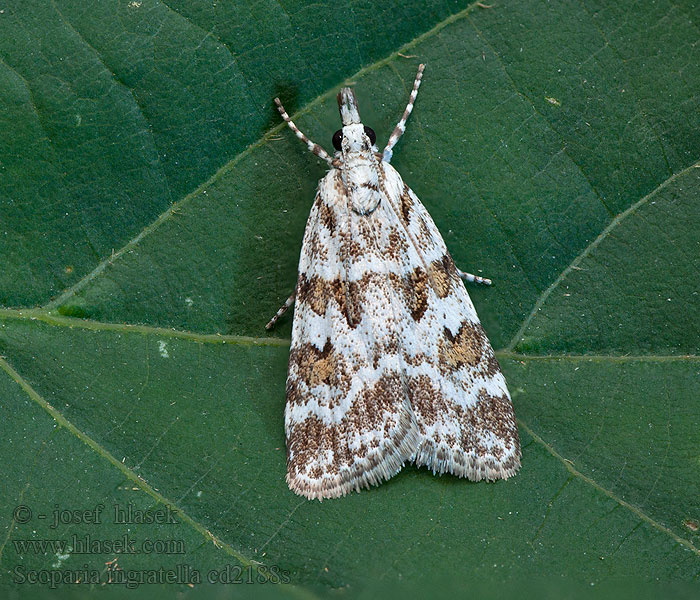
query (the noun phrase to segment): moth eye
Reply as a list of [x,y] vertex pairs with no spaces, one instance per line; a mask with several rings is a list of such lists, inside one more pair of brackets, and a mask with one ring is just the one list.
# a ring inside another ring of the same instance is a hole
[[338,151],[342,150],[341,149],[341,144],[343,136],[342,129],[336,131],[333,136],[332,141],[333,147]]
[[376,135],[374,131],[370,128],[366,126],[365,125],[364,130],[365,134],[369,137],[371,144],[374,145],[376,141]]

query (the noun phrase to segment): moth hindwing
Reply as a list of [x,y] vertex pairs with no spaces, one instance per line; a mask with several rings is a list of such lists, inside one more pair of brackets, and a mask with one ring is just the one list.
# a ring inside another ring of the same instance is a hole
[[490,284],[489,280],[458,271],[429,213],[390,163],[393,148],[401,136],[416,98],[424,67],[420,66],[407,107],[381,155],[377,150],[374,131],[361,122],[356,98],[351,88],[341,88],[338,98],[342,127],[333,137],[334,156],[307,138],[290,119],[279,100],[275,99],[282,117],[311,151],[331,166],[319,185],[304,234],[295,293],[268,324],[269,329],[291,304],[296,301],[286,391],[285,425],[288,461],[287,482],[293,491],[309,498],[332,498],[384,481],[398,472],[406,462],[473,480],[508,478],[516,473],[520,465],[520,444],[511,401],[502,372],[461,279]]

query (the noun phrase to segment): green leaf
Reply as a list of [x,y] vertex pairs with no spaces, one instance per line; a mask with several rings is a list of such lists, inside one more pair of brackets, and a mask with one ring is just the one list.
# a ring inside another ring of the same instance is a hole
[[[527,581],[556,578],[594,585],[623,579],[694,581],[700,572],[700,408],[696,400],[699,383],[700,145],[698,9],[687,3],[503,3],[489,7],[449,2],[263,4],[133,1],[81,3],[64,0],[47,5],[30,1],[0,11],[0,196],[4,227],[0,281],[0,403],[3,419],[0,581],[21,590],[17,571],[95,568],[104,578],[114,557],[125,573],[187,565],[191,573],[238,572],[296,584],[283,592],[297,595],[347,587],[353,593],[379,585]],[[310,137],[327,147],[338,123],[334,96],[343,81],[354,83],[364,119],[384,142],[402,112],[418,62],[427,64],[423,86],[393,163],[432,213],[458,266],[493,278],[494,287],[469,289],[510,384],[523,444],[523,470],[509,481],[476,484],[410,467],[380,487],[330,502],[309,502],[289,492],[284,481],[284,387],[291,318],[266,334],[263,325],[293,289],[303,227],[323,165],[278,122],[271,99],[278,94]],[[185,554],[29,551],[24,540],[70,540],[73,534],[97,539],[176,540]],[[107,515],[130,505],[151,515],[172,511],[175,523],[117,524]],[[86,510],[105,504],[103,522],[51,524],[54,509]]]

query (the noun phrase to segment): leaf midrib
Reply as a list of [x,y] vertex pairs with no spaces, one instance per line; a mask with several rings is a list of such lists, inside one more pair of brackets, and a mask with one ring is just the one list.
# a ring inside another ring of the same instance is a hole
[[[291,344],[290,338],[266,337],[258,337],[224,334],[205,334],[183,330],[138,324],[106,322],[65,316],[52,311],[41,309],[14,309],[0,308],[0,319],[6,319],[43,322],[51,326],[83,329],[93,331],[132,333],[139,333],[156,337],[166,337],[199,343],[214,344],[225,344],[251,346],[274,346],[285,347]],[[685,360],[689,361],[700,360],[700,355],[686,354],[582,354],[564,353],[539,355],[519,353],[507,348],[495,351],[497,358],[519,360],[589,360],[593,361],[608,360],[613,362],[650,361],[674,361]]]

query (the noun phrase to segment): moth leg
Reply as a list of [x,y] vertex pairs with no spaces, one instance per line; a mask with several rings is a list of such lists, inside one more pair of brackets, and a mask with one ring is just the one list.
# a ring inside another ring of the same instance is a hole
[[333,160],[329,154],[319,145],[315,143],[311,140],[302,132],[298,128],[293,122],[285,110],[279,98],[275,98],[274,100],[283,119],[299,139],[307,145],[308,150],[320,158],[326,161],[329,165],[333,166]]
[[278,320],[291,306],[294,302],[295,298],[295,293],[292,293],[289,297],[276,313],[265,326],[266,330],[270,330],[275,324]]
[[420,63],[413,87],[408,103],[400,120],[393,131],[383,152],[383,161],[389,163],[393,155],[393,148],[398,141],[405,130],[405,126],[408,118],[412,111],[420,85],[425,65]]
[[471,282],[487,285],[492,285],[492,281],[490,279],[481,277],[473,274],[462,271],[457,269],[459,276],[466,281]]

